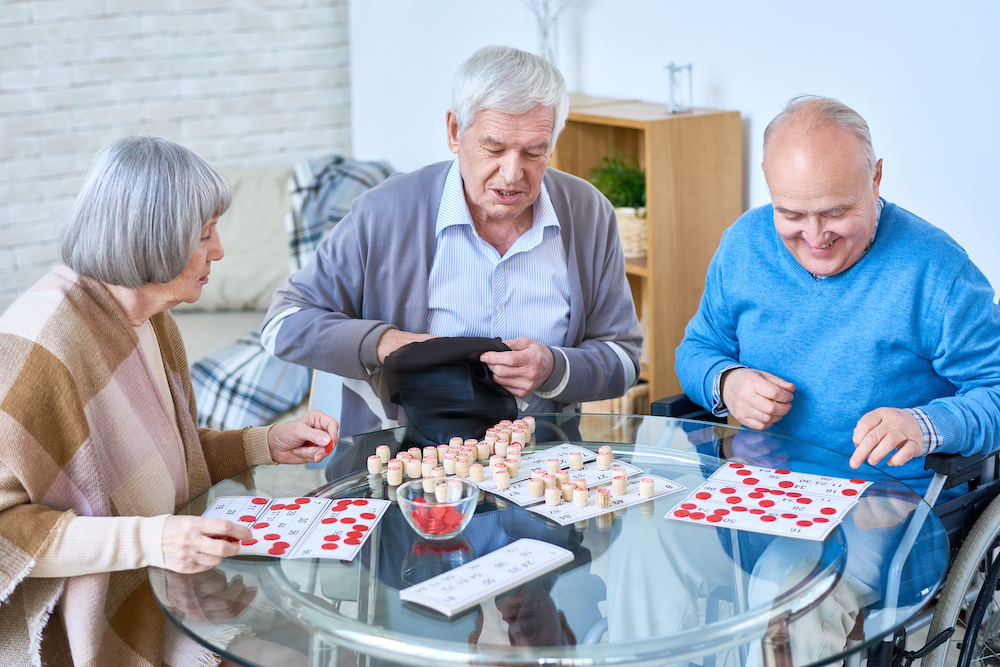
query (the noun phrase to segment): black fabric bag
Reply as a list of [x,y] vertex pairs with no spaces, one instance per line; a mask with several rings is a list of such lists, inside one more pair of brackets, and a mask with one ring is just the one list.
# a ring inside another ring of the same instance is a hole
[[433,338],[403,346],[386,357],[383,369],[392,402],[402,406],[409,420],[424,438],[434,443],[447,443],[451,435],[482,440],[487,429],[503,419],[515,420],[519,414],[513,394],[494,382],[490,369],[478,359],[483,352],[511,350],[499,339],[476,337]]

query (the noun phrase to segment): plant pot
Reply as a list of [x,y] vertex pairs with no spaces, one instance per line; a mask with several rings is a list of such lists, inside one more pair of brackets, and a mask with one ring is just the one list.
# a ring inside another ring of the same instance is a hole
[[647,227],[645,218],[646,212],[645,208],[620,207],[615,209],[620,239],[625,257],[635,258],[645,256],[647,249]]

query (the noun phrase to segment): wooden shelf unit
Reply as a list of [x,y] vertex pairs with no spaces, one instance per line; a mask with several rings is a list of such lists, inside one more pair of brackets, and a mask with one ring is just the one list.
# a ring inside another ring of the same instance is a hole
[[549,165],[588,180],[592,169],[615,149],[635,157],[646,172],[646,190],[648,235],[646,258],[626,259],[626,273],[645,334],[642,377],[650,383],[649,398],[653,400],[681,391],[674,369],[675,350],[691,317],[695,314],[703,291],[706,270],[725,229],[742,213],[742,190],[741,125],[739,112],[699,109],[683,114],[668,114],[662,104],[571,95],[569,118]]

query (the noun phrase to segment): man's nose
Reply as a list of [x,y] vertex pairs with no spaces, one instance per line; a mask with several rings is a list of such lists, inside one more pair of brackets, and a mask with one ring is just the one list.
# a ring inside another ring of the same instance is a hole
[[500,174],[503,180],[507,184],[514,184],[520,181],[523,169],[520,155],[513,152],[509,152],[502,157],[500,163]]

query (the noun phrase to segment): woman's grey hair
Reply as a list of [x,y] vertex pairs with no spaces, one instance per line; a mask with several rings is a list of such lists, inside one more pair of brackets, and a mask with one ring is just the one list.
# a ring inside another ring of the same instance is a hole
[[800,95],[789,100],[785,107],[767,126],[764,132],[763,159],[766,165],[767,150],[769,139],[774,131],[794,120],[805,122],[807,129],[812,129],[827,123],[832,123],[854,135],[860,144],[864,165],[870,177],[875,175],[877,160],[873,147],[868,123],[857,112],[836,99],[812,95]]
[[456,114],[460,137],[471,126],[480,112],[486,110],[515,115],[526,113],[538,106],[554,108],[553,143],[565,125],[569,104],[564,77],[555,66],[539,56],[514,48],[494,45],[480,48],[462,64],[454,75],[452,93],[452,108]]
[[71,214],[60,235],[60,253],[65,264],[81,275],[126,288],[138,288],[148,283],[167,283],[179,275],[197,248],[205,222],[224,213],[231,204],[232,190],[227,180],[190,150],[165,139],[149,136],[130,136],[101,147],[93,159]]

